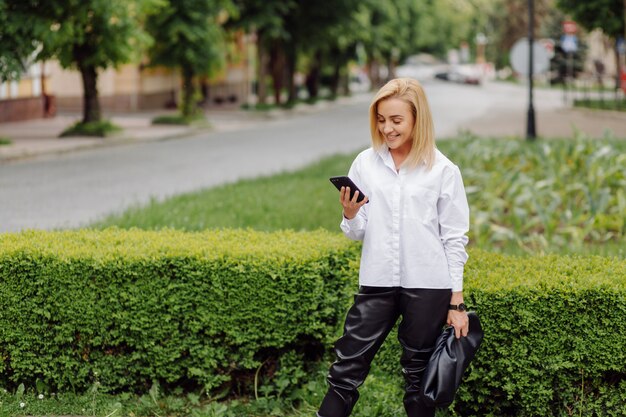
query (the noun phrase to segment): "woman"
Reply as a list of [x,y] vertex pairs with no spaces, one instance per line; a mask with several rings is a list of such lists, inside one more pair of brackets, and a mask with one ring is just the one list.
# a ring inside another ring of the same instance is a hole
[[462,293],[464,265],[468,257],[465,248],[469,226],[469,211],[460,170],[435,147],[433,121],[424,91],[415,79],[402,78],[390,81],[379,90],[370,107],[370,123],[373,146],[359,154],[350,168],[349,176],[367,197],[358,203],[358,190],[351,199],[349,187],[341,187],[340,202],[343,208],[342,230],[348,238],[363,241],[359,280],[359,292],[347,314],[343,336],[334,344],[338,360],[331,366],[328,378],[329,388],[318,413],[318,417],[341,417],[349,415],[358,398],[358,388],[366,378],[373,358],[397,320],[401,316],[398,338],[403,350],[401,362],[406,383],[404,406],[409,417],[435,416],[435,409],[424,405],[419,395],[420,381],[444,323],[454,326],[456,338],[468,335],[468,320]]

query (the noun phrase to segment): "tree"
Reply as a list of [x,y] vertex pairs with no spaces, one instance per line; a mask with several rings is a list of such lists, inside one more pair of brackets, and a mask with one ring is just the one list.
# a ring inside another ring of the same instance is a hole
[[12,80],[19,79],[21,75],[26,69],[27,63],[30,59],[34,59],[41,48],[41,42],[38,40],[43,39],[43,33],[45,30],[45,26],[42,21],[28,14],[28,10],[23,7],[25,3],[15,2],[10,2],[6,0],[0,0],[0,81]]
[[367,20],[369,27],[366,31],[367,35],[362,38],[368,57],[368,65],[373,86],[381,84],[384,80],[379,79],[380,69],[384,68],[388,78],[394,77],[396,64],[412,54],[419,52],[428,52],[440,56],[445,54],[449,48],[458,47],[461,40],[467,40],[470,33],[472,17],[481,12],[466,0],[440,0],[436,2],[429,0],[392,0],[385,2],[371,2],[366,9]]
[[183,117],[193,116],[197,111],[195,82],[198,76],[210,75],[221,68],[225,61],[225,35],[221,20],[225,20],[234,10],[231,2],[227,0],[168,0],[167,5],[157,14],[150,16],[147,22],[147,29],[153,37],[155,42],[149,50],[150,61],[152,65],[161,65],[172,68],[179,68],[181,72],[183,83],[182,103],[180,107]]
[[257,88],[258,102],[264,104],[267,96],[266,81],[268,68],[272,68],[272,74],[274,81],[275,98],[278,104],[280,101],[280,81],[283,67],[280,66],[278,62],[270,63],[270,57],[277,59],[284,59],[284,42],[292,36],[285,28],[285,18],[297,5],[295,0],[233,0],[239,16],[227,26],[231,28],[241,28],[250,33],[256,34],[257,44]]
[[356,16],[362,3],[360,0],[335,0],[323,2],[312,2],[304,0],[299,0],[298,7],[293,9],[286,18],[285,26],[290,35],[287,44],[287,72],[289,87],[289,101],[295,100],[295,91],[293,77],[299,56],[304,56],[308,58],[306,85],[310,98],[317,97],[322,73],[325,68],[331,67],[331,94],[337,94],[339,74],[354,54],[356,43],[355,33],[358,33]]
[[616,81],[615,90],[619,89],[620,83],[620,63],[618,47],[616,40],[621,36],[625,36],[625,13],[626,3],[622,0],[589,0],[585,1],[567,0],[557,0],[558,7],[568,14],[578,23],[589,30],[599,28],[607,35],[614,40],[614,49],[616,65]]
[[[56,58],[64,68],[77,68],[81,74],[84,95],[82,123],[101,121],[101,113],[97,88],[98,70],[117,66],[139,58],[145,45],[151,40],[142,29],[141,22],[144,16],[158,4],[157,0],[6,0],[8,17],[24,24],[26,15],[35,28],[31,41],[42,46],[37,58]],[[23,42],[29,42],[28,35]]]

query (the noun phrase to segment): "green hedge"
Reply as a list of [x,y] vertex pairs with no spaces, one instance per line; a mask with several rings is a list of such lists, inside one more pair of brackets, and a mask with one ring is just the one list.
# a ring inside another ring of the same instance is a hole
[[[515,257],[472,250],[466,268],[464,293],[468,305],[479,314],[485,333],[485,339],[451,410],[462,416],[626,416],[626,260],[594,256],[557,256]],[[399,360],[400,351],[396,337],[393,333],[385,343],[375,364],[400,375]]]
[[[252,385],[257,369],[267,382],[273,378],[293,387],[302,386],[310,377],[305,368],[333,345],[356,287],[359,247],[339,234],[324,232],[298,233],[294,232],[216,231],[202,233],[127,231],[112,229],[100,232],[28,232],[0,235],[0,353],[2,357],[1,387],[10,388],[24,382],[29,387],[38,380],[61,389],[86,390],[97,379],[106,387],[117,390],[145,390],[154,380],[166,387],[204,387],[215,395],[217,388],[235,390]],[[466,271],[465,293],[468,304],[479,313],[487,336],[449,414],[468,416],[626,416],[626,260],[613,258],[552,256],[520,257],[494,254],[472,249]],[[398,341],[391,335],[373,364],[395,374],[401,385]]]
[[10,388],[22,383],[33,387],[37,380],[53,389],[84,391],[97,381],[110,390],[146,390],[154,380],[165,386],[200,387],[210,390],[226,386],[238,390],[236,383],[249,384],[257,369],[264,364],[261,375],[275,372],[279,356],[311,358],[321,354],[332,341],[343,317],[345,286],[353,284],[357,248],[342,236],[321,231],[309,233],[281,232],[272,234],[252,231],[217,231],[191,234],[169,230],[158,232],[110,229],[105,231],[29,232],[0,235],[0,354],[2,358],[0,386]]

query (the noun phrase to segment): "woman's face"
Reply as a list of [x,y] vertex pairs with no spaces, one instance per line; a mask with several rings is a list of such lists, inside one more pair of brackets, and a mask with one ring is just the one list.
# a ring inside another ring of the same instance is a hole
[[402,100],[397,98],[391,98],[379,102],[377,106],[377,113],[378,129],[390,150],[397,150],[408,153],[411,148],[413,139],[412,135],[414,127],[414,118],[409,104]]

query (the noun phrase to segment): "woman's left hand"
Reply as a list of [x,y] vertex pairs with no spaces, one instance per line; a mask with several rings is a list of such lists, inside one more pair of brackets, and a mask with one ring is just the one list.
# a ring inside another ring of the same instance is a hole
[[463,337],[467,336],[469,329],[469,320],[466,312],[462,312],[454,310],[449,310],[447,320],[447,324],[453,326],[455,330],[455,335],[458,340],[462,335]]
[[[462,335],[463,337],[467,336],[469,329],[469,319],[466,311],[449,310],[447,318],[447,324],[453,326],[455,330],[455,335],[458,340]],[[457,292],[453,292],[451,297],[450,304],[457,305],[463,302],[463,296],[461,291]]]

